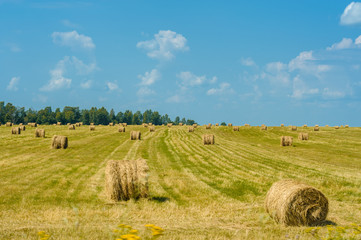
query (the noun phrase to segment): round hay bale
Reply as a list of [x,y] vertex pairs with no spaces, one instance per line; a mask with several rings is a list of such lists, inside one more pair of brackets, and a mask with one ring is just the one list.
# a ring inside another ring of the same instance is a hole
[[6,122],[6,127],[10,127],[13,126],[13,123],[9,122]]
[[123,127],[126,127],[127,125],[127,123],[122,123]]
[[309,127],[305,124],[302,126],[305,128]]
[[179,126],[183,126],[183,123],[179,123]]
[[315,125],[315,127],[319,127],[319,125]]
[[153,123],[148,123],[148,126],[153,126]]
[[173,124],[172,123],[168,123],[167,126],[167,127],[171,128],[169,127],[172,127]]
[[57,122],[57,125],[61,125],[61,122]]
[[90,125],[89,128],[90,131],[94,131],[95,130],[95,126],[94,125]]
[[125,127],[119,127],[118,130],[118,132],[125,132]]
[[67,123],[68,126],[72,125],[70,124],[72,123]]
[[309,140],[309,134],[307,133],[301,133],[303,132],[299,133],[298,138],[300,140]]
[[75,130],[75,125],[71,124],[72,125],[68,125],[68,129],[71,130]]
[[112,122],[108,124],[110,125],[108,126],[114,126],[114,123]]
[[316,127],[315,125],[314,130],[315,131],[319,131],[319,127]]
[[215,144],[215,138],[213,134],[207,134],[203,135],[203,144],[206,145],[211,145]]
[[62,136],[54,135],[52,139],[52,143],[51,147],[54,149],[61,149],[59,148],[66,149],[68,146],[68,138],[66,136]]
[[26,126],[25,125],[21,125],[18,127],[22,130],[20,131],[25,131],[26,130]]
[[198,124],[197,125],[196,123],[192,125],[194,128],[197,128]]
[[297,131],[297,126],[292,126],[291,129],[293,131]]
[[234,126],[233,129],[233,131],[239,131],[240,130],[239,126]]
[[245,127],[250,127],[250,124],[244,124]]
[[148,127],[148,124],[144,123],[143,124],[142,123],[143,127]]
[[267,130],[268,128],[266,125],[262,125],[261,128],[261,130]]
[[289,136],[281,136],[280,140],[281,138],[280,145],[283,146],[292,146],[293,142],[293,137]]
[[282,180],[273,184],[267,194],[265,202],[265,208],[268,214],[278,223],[288,226],[312,226],[321,223],[326,219],[328,212],[328,200],[320,191],[308,185],[292,180]]
[[217,123],[214,125],[218,127],[219,125],[219,123]]
[[90,123],[90,126],[94,126],[95,124],[94,123]]
[[284,124],[279,125],[282,127],[284,127]]
[[12,127],[11,133],[17,135],[21,134],[21,130],[20,127]]
[[188,128],[188,132],[194,132],[194,127],[193,126],[189,126]]
[[148,176],[149,168],[145,159],[139,159],[137,160],[112,160],[108,161],[106,166],[105,173],[106,194],[108,199],[115,201],[126,201],[130,199],[148,198]]
[[349,128],[349,125],[345,125],[345,128]]
[[45,130],[43,129],[36,129],[35,132],[35,137],[41,137],[45,138]]
[[339,129],[339,126],[336,126],[333,128],[338,129]]
[[141,140],[141,132],[139,131],[131,131],[130,134],[130,139],[133,140]]
[[233,125],[234,124],[230,123],[229,122],[228,127],[232,127]]
[[209,124],[204,127],[207,129],[211,129],[211,124]]
[[154,126],[150,126],[149,129],[150,132],[155,132],[155,127]]

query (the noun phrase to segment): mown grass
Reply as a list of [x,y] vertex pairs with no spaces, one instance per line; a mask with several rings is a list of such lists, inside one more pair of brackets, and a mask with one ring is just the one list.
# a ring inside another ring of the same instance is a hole
[[[199,126],[193,133],[188,133],[188,126],[156,127],[156,132],[149,132],[147,128],[139,126],[128,126],[125,133],[118,133],[117,127],[97,126],[94,132],[85,125],[73,131],[64,126],[40,126],[46,130],[46,138],[34,138],[35,129],[30,127],[20,135],[10,135],[10,127],[0,126],[0,239],[38,239],[38,231],[45,231],[51,239],[115,239],[113,231],[121,222],[139,230],[139,235],[147,238],[145,224],[154,224],[165,229],[162,239],[315,239],[307,227],[285,227],[275,224],[268,216],[263,207],[265,195],[272,183],[283,178],[294,178],[320,189],[330,200],[330,209],[328,220],[342,226],[361,222],[361,128],[335,129],[322,127],[318,133],[311,128],[299,127],[297,131],[291,131],[289,127],[269,127],[267,131],[262,131],[257,127],[241,127],[238,133],[227,127],[213,127],[209,130]],[[104,171],[106,162],[111,159],[132,159],[147,158],[150,169],[150,199],[115,203],[107,201],[104,192]],[[50,148],[51,138],[55,134],[69,136],[69,148],[65,150],[54,150]],[[279,147],[279,139],[281,135],[294,136],[294,147]],[[216,145],[202,145],[202,136],[205,132],[215,134]],[[129,136],[130,130],[141,130],[142,141],[130,141]],[[300,131],[310,133],[310,141],[296,140]],[[318,234],[325,232],[321,229]]]

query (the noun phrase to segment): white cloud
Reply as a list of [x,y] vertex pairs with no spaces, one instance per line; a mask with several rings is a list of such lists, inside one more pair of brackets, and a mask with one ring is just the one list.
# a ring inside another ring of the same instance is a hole
[[217,81],[217,77],[215,76],[210,79],[207,79],[205,75],[201,76],[198,76],[188,71],[184,71],[186,72],[181,72],[176,76],[181,80],[179,84],[179,85],[181,88],[181,89],[185,90],[189,87],[199,86],[207,82],[213,84],[211,83],[215,83]]
[[319,89],[317,88],[308,88],[304,81],[302,81],[299,75],[295,77],[293,81],[293,93],[291,97],[297,99],[301,99],[305,97],[307,95],[313,95],[319,93]]
[[344,38],[338,43],[336,43],[331,46],[332,47],[327,47],[327,50],[336,50],[352,48],[354,46],[353,41],[352,39],[348,38]]
[[357,45],[361,44],[361,34],[359,37],[355,39],[355,44]]
[[78,28],[81,27],[77,24],[73,23],[70,21],[66,19],[65,19],[61,21],[64,26],[71,28]]
[[95,48],[95,44],[93,42],[91,37],[86,36],[82,34],[78,34],[78,32],[76,31],[72,31],[70,32],[55,32],[52,34],[53,42],[62,46],[66,46],[70,47],[74,49],[78,49],[81,48],[90,50],[94,48]]
[[333,91],[328,88],[324,88],[322,94],[324,98],[334,98],[332,99],[338,98],[342,98],[346,95],[345,92],[343,92],[335,90]]
[[185,99],[178,94],[175,95],[167,99],[166,102],[173,103],[179,103],[183,101]]
[[288,85],[289,83],[290,74],[288,72],[288,65],[281,62],[271,62],[266,65],[266,72],[261,75],[262,80],[263,79],[267,79],[272,83],[276,85],[280,85],[281,83],[281,86]]
[[81,88],[85,89],[89,89],[92,85],[92,81],[90,80],[87,81],[80,84]]
[[302,52],[295,58],[290,61],[288,65],[290,71],[293,71],[297,69],[306,69],[307,67],[306,65],[308,61],[316,60],[315,59],[313,56],[313,51],[305,51],[303,52]]
[[255,66],[256,65],[254,61],[250,58],[245,58],[247,59],[242,58],[241,60],[241,64],[245,66]]
[[361,23],[361,3],[359,2],[351,2],[345,9],[342,15],[341,16],[340,23],[343,25],[349,25]]
[[137,96],[140,97],[144,97],[150,95],[154,95],[155,93],[155,91],[154,91],[148,87],[146,86],[142,87],[137,91]]
[[138,75],[138,78],[142,80],[141,81],[140,85],[144,86],[148,86],[154,84],[154,82],[160,79],[161,75],[160,72],[156,69],[154,69],[149,72],[147,72],[143,75]]
[[17,88],[20,78],[21,77],[15,77],[11,78],[11,79],[6,89],[10,91],[16,91],[18,90],[18,86]]
[[106,84],[109,90],[112,91],[118,90],[119,88],[117,84],[113,82],[107,82]]
[[234,90],[229,87],[232,85],[228,84],[230,83],[224,82],[218,85],[220,86],[217,88],[212,88],[207,91],[207,95],[216,95],[229,94],[233,94],[234,92]]
[[93,63],[87,64],[89,65],[82,63],[84,62],[80,60],[74,56],[73,55],[70,61],[69,59],[69,63],[74,66],[77,72],[77,74],[81,75],[85,75],[89,74],[98,69],[98,68],[95,62]]
[[142,41],[137,43],[137,47],[145,49],[147,52],[148,57],[156,59],[165,60],[171,60],[174,56],[174,52],[179,51],[186,51],[190,48],[187,45],[187,39],[183,36],[174,32],[169,30],[165,31],[161,30],[156,34],[154,35],[154,39],[146,41]]

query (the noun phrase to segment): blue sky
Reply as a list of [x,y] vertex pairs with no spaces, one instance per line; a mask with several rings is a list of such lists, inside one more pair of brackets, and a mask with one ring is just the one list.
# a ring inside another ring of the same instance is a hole
[[361,103],[361,3],[348,1],[307,0],[303,1],[107,1],[50,1],[0,0],[0,100],[29,108],[76,106],[86,108],[103,106],[116,111],[153,109],[163,114],[167,113],[173,118],[178,115],[193,119],[200,123],[231,122],[235,124],[249,123],[253,125],[306,124],[338,125],[347,124],[360,126]]

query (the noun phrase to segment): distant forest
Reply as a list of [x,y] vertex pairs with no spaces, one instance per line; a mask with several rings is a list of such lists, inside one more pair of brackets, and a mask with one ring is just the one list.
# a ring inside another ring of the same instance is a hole
[[143,113],[139,111],[134,113],[128,110],[116,113],[112,108],[109,113],[104,107],[99,108],[93,107],[89,110],[85,109],[80,110],[79,107],[70,107],[68,106],[64,107],[62,111],[58,108],[53,112],[51,107],[46,107],[43,109],[37,111],[32,109],[25,110],[25,107],[16,107],[10,103],[5,104],[5,101],[0,101],[0,122],[3,124],[7,122],[11,122],[15,124],[23,123],[24,124],[31,122],[35,122],[39,124],[53,124],[59,122],[63,124],[70,123],[83,122],[83,124],[88,125],[91,123],[106,125],[112,122],[115,123],[125,123],[135,125],[139,125],[143,123],[152,123],[156,125],[171,123],[177,124],[181,123],[191,125],[196,121],[189,119],[181,118],[178,116],[172,121],[167,114],[161,116],[158,111],[147,110]]

